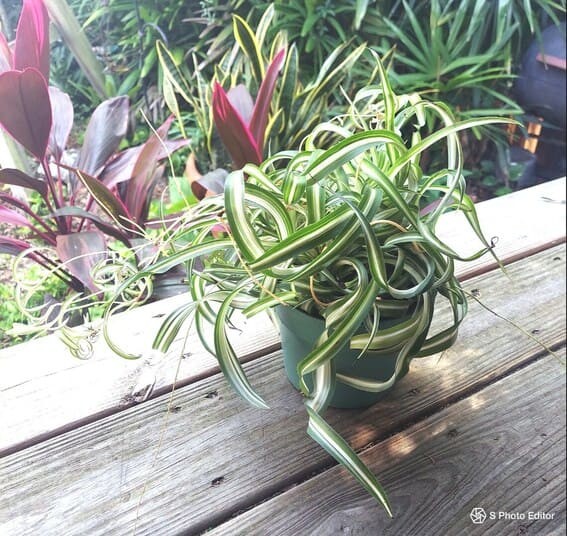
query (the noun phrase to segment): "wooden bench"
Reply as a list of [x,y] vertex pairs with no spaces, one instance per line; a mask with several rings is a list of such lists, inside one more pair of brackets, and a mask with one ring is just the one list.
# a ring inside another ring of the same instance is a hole
[[[355,481],[306,435],[306,418],[301,398],[284,377],[277,332],[265,316],[250,320],[234,331],[234,342],[252,384],[270,405],[270,412],[251,408],[231,391],[215,363],[191,333],[185,346],[180,338],[156,373],[156,386],[151,399],[138,403],[132,392],[147,371],[142,362],[122,361],[99,340],[90,361],[73,359],[56,336],[50,336],[0,351],[0,535],[118,535],[122,534],[305,535],[564,534],[565,521],[565,179],[560,179],[477,205],[486,236],[498,236],[497,253],[508,267],[505,275],[489,257],[457,268],[465,287],[505,321],[473,301],[456,345],[442,355],[413,361],[411,370],[387,399],[362,412],[330,410],[326,417],[363,457],[388,491],[395,517],[392,521]],[[164,314],[186,297],[182,295],[117,316],[111,331],[117,340],[148,355],[151,339]],[[449,214],[441,223],[443,237],[462,252],[477,247],[457,216]],[[473,508],[483,508],[488,518],[480,525],[470,518]],[[523,326],[525,334],[508,322]]]

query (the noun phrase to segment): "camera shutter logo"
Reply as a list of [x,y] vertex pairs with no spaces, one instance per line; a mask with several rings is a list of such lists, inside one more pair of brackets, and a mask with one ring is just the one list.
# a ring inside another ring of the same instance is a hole
[[471,521],[475,524],[482,524],[486,521],[487,515],[484,509],[480,507],[476,507],[471,511],[470,515]]

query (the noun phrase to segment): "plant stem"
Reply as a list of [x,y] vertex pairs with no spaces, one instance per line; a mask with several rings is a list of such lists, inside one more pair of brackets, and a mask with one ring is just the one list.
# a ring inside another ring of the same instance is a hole
[[56,246],[56,239],[55,239],[51,236],[50,236],[43,232],[35,226],[34,225],[30,223],[30,227],[37,236],[41,238],[46,242],[52,245],[52,246]]
[[[46,157],[41,162],[50,192],[53,198],[53,202],[56,209],[60,209],[62,207],[63,199],[63,194],[61,181],[59,181],[59,192],[56,190],[53,178]],[[60,229],[63,233],[67,233],[68,229],[66,219],[63,217],[56,217],[56,220]],[[49,208],[53,213],[53,208],[46,195],[45,201]],[[58,198],[58,192],[60,196]]]
[[[57,168],[57,180],[59,192],[60,200],[61,204],[64,204],[63,181],[62,180],[61,173],[61,169],[58,165]],[[68,215],[65,219],[67,228],[71,230],[72,224],[72,217]]]
[[473,299],[483,308],[498,318],[504,321],[519,331],[532,340],[555,358],[556,358],[558,362],[565,366],[565,363],[560,356],[538,338],[536,337],[522,326],[495,311],[480,300],[478,296],[473,293],[464,290],[464,292],[468,297]]
[[37,222],[40,226],[44,228],[53,240],[55,234],[52,228],[41,218],[32,211],[28,205],[9,195],[5,194],[0,194],[0,199],[23,211],[31,218]]

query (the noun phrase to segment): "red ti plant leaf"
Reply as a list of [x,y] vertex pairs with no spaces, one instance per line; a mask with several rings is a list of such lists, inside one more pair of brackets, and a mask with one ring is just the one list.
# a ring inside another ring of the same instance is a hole
[[265,131],[267,126],[271,103],[278,75],[284,62],[285,56],[285,50],[281,49],[277,54],[269,66],[259,89],[250,122],[250,129],[261,151],[263,152]]
[[142,146],[136,146],[123,150],[110,160],[101,173],[99,178],[108,188],[112,188],[122,182],[129,180],[132,176],[136,161],[141,151]]
[[187,139],[181,139],[173,140],[165,139],[161,145],[160,143],[160,151],[157,159],[162,160],[167,158],[177,150],[187,146],[190,144],[191,140]]
[[143,193],[137,201],[136,206],[131,208],[137,212],[135,212],[136,216],[136,221],[138,222],[139,226],[145,228],[148,222],[147,219],[154,187],[164,174],[165,166],[164,164],[154,167],[154,172],[152,176],[148,176],[148,180],[144,185]]
[[40,160],[44,159],[51,129],[52,120],[50,99],[47,85],[45,80],[39,71],[30,67],[22,72],[14,71],[6,71],[0,75],[0,123],[9,134]]
[[0,254],[7,254],[16,256],[30,248],[31,248],[31,244],[25,241],[18,239],[10,237],[2,236],[0,234]]
[[13,60],[12,53],[5,36],[0,31],[0,73],[4,72],[8,70],[12,69],[13,64]]
[[247,163],[259,164],[262,160],[265,134],[274,90],[278,75],[282,67],[285,57],[285,49],[278,52],[269,66],[260,87],[255,104],[251,108],[252,100],[245,86],[239,85],[231,89],[227,94],[219,83],[214,84],[212,102],[214,123],[222,141],[232,158],[234,167],[240,169]]
[[50,62],[49,57],[49,20],[47,11],[42,0],[24,0],[23,6],[17,28],[14,53],[14,69],[20,71],[30,68],[35,68],[42,74],[47,84],[48,83]]
[[98,176],[107,161],[115,152],[126,133],[128,124],[129,100],[127,96],[119,96],[105,101],[97,107],[92,116],[87,127],[83,145],[80,152],[77,164],[77,168],[92,176]]
[[220,137],[224,145],[230,154],[233,161],[234,168],[239,169],[248,163],[260,164],[262,160],[262,153],[252,133],[237,110],[233,107],[225,91],[219,83],[215,83],[212,96],[213,116],[214,122]]
[[0,200],[7,205],[10,205],[18,209],[28,217],[28,222],[33,222],[34,227],[33,228],[35,234],[44,240],[47,244],[54,245],[55,241],[56,232],[49,224],[49,220],[47,220],[42,216],[35,213],[26,202],[20,200],[10,195],[5,193],[0,190]]
[[187,159],[184,172],[186,177],[188,178],[193,195],[199,200],[203,199],[207,193],[207,189],[199,183],[202,178],[202,175],[197,167],[195,157],[192,152]]
[[247,88],[242,83],[232,88],[226,93],[229,101],[233,107],[240,115],[246,125],[249,125],[251,120],[254,108],[254,102]]
[[[31,244],[22,240],[10,237],[0,236],[0,254],[7,254],[16,256],[32,248]],[[42,266],[49,269],[53,267],[52,261],[37,251],[30,251],[27,256]]]
[[58,235],[56,250],[60,260],[65,264],[65,266],[72,275],[82,282],[84,286],[93,292],[97,294],[100,290],[93,279],[92,274],[92,270],[96,264],[104,260],[107,255],[106,243],[103,234],[97,231],[84,231],[63,235]]
[[62,158],[73,123],[74,113],[72,102],[68,95],[57,88],[50,86],[49,92],[52,110],[53,121],[48,144],[49,150],[53,156],[56,162],[60,162]]
[[33,178],[17,169],[5,168],[0,170],[0,184],[11,185],[32,189],[39,193],[44,199],[47,195],[47,182]]
[[221,168],[209,172],[204,175],[201,174],[197,167],[194,154],[190,154],[186,162],[185,174],[189,181],[192,193],[198,200],[202,200],[204,197],[211,196],[224,192],[224,185],[228,172]]
[[0,223],[5,223],[14,226],[30,230],[33,234],[33,236],[43,238],[45,242],[53,244],[53,238],[32,224],[28,219],[18,212],[10,208],[0,205]]
[[160,157],[164,152],[164,142],[174,117],[170,116],[148,139],[144,144],[135,162],[132,172],[132,176],[128,184],[125,199],[125,203],[128,210],[138,224],[143,225],[152,192],[156,182],[163,172],[163,168],[158,168],[158,164]]
[[30,223],[24,216],[17,212],[7,207],[0,205],[0,223],[6,223],[12,225],[20,226],[25,227],[31,227]]
[[201,199],[206,196],[210,196],[220,194],[224,192],[225,183],[228,173],[225,169],[220,168],[209,172],[199,178],[198,182],[192,182],[191,185],[193,194],[199,199]]
[[130,223],[132,219],[126,207],[119,197],[114,194],[110,189],[97,179],[78,170],[76,172],[81,182],[86,188],[90,194],[105,213],[120,227],[131,228]]
[[[119,153],[113,158],[105,166],[99,177],[99,178],[108,188],[112,188],[118,184],[126,181],[132,178],[135,166],[143,146],[138,146],[129,148]],[[186,139],[178,140],[163,140],[163,145],[160,144],[160,151],[158,156],[158,160],[162,160],[169,157],[172,153],[179,149],[189,145],[190,140]]]

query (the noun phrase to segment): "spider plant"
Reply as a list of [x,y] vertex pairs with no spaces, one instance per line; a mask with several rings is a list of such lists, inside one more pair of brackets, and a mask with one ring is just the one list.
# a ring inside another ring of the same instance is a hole
[[[342,464],[391,515],[390,503],[378,481],[343,438],[328,425],[322,415],[332,398],[334,387],[343,384],[364,392],[384,393],[407,372],[410,360],[446,350],[454,341],[467,309],[466,296],[454,274],[454,260],[473,260],[493,249],[483,236],[474,207],[465,190],[459,131],[506,119],[487,117],[456,122],[446,105],[421,99],[418,95],[395,95],[379,62],[381,87],[366,87],[354,98],[350,113],[314,128],[300,150],[277,153],[258,165],[249,164],[229,174],[223,194],[203,199],[183,223],[185,239],[189,232],[193,240],[173,245],[168,254],[124,283],[120,291],[150,275],[160,273],[181,262],[187,263],[191,300],[170,313],[155,338],[154,349],[166,351],[188,318],[192,316],[203,344],[215,356],[228,382],[247,401],[260,409],[268,406],[248,381],[229,339],[229,326],[236,310],[248,317],[266,311],[296,309],[322,322],[320,336],[295,367],[309,419],[308,434]],[[449,210],[462,212],[485,247],[465,258],[436,236],[436,223]],[[386,351],[396,357],[389,377],[379,380],[340,372],[336,358],[346,345],[355,350],[355,361],[377,360]],[[445,145],[446,167],[426,176],[420,167],[420,157],[430,146]],[[440,300],[448,302],[453,313],[447,325],[430,334],[430,326]],[[139,357],[123,351],[110,337],[112,306],[106,311],[105,336],[112,348],[126,358]],[[435,132],[421,136],[427,113],[435,115],[443,125]],[[342,138],[330,148],[319,149],[319,140],[329,131]],[[441,193],[437,205],[424,210],[421,202],[430,190]]]

